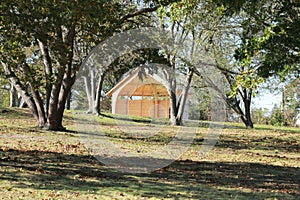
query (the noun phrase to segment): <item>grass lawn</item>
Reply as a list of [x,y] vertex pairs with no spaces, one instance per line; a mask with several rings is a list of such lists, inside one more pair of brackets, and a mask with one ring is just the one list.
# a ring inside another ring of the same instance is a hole
[[[189,149],[177,160],[164,168],[148,173],[133,173],[122,172],[105,166],[88,153],[86,146],[81,142],[82,135],[77,132],[52,132],[36,128],[36,123],[26,109],[0,109],[0,199],[300,199],[300,128],[286,128],[267,126],[258,126],[252,130],[244,129],[242,125],[229,123],[224,126],[214,148],[204,157],[199,155],[199,151],[209,128],[203,125],[197,128],[197,133]],[[148,151],[152,151],[170,142],[177,128],[162,125],[158,123],[150,123],[144,120],[134,119],[134,128],[127,127],[126,131],[119,128],[125,119],[119,119],[116,127],[116,121],[108,115],[98,118],[101,130],[112,143],[120,145],[122,149],[134,152],[138,155]],[[69,130],[75,130],[72,113],[67,112],[64,124]],[[152,137],[138,138],[133,134],[144,132],[148,134],[149,130],[159,130]]]

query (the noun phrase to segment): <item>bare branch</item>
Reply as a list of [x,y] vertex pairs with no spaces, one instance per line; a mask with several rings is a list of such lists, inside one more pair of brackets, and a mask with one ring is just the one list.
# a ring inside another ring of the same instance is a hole
[[120,23],[122,24],[123,23],[127,20],[136,16],[151,12],[156,11],[158,8],[158,6],[154,6],[156,7],[146,8],[140,9],[132,13],[130,13],[124,16],[120,19]]

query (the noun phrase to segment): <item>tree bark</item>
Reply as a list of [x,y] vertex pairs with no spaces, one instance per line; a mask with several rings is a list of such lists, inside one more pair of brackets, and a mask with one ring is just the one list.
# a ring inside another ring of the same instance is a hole
[[57,97],[53,96],[54,101],[50,102],[50,106],[49,115],[47,121],[47,127],[49,130],[62,131],[67,130],[64,128],[62,124],[64,111],[65,110],[66,102],[70,93],[75,80],[74,76],[73,78],[68,78],[63,81],[63,84],[61,84],[61,88],[59,89],[59,93],[54,92],[51,94],[56,95],[57,95]]
[[254,127],[251,117],[251,100],[249,99],[245,99],[244,101],[245,115],[245,119],[246,117],[244,124],[245,122],[246,128],[254,128]]
[[84,80],[85,88],[88,101],[88,108],[87,113],[89,113],[89,114],[93,112],[93,100],[91,92],[91,85],[90,81],[91,81],[89,78],[89,76],[84,76],[83,78]]
[[96,85],[95,81],[96,81],[95,77],[95,73],[94,69],[90,68],[89,67],[89,71],[88,75],[84,76],[84,80],[85,86],[88,102],[88,107],[89,105],[87,112],[88,114],[95,113],[95,107],[96,93]]
[[51,93],[53,85],[51,82],[51,80],[53,73],[52,64],[50,55],[49,50],[40,39],[39,41],[38,39],[39,47],[43,56],[44,70],[45,77],[46,81],[46,96],[45,103],[46,117],[48,117],[49,105],[50,103]]
[[169,85],[170,89],[169,87],[170,103],[170,124],[173,125],[178,125],[178,123],[176,119],[177,114],[178,112],[177,101],[176,88],[177,90],[176,85],[176,83],[174,79],[172,81],[171,79]]
[[41,128],[45,126],[46,122],[46,120],[45,111],[43,106],[43,102],[38,92],[39,91],[36,91],[32,90],[32,93],[36,108],[38,117],[38,126]]
[[24,108],[28,107],[26,103],[20,95],[18,99],[19,108]]
[[51,98],[50,98],[48,114],[47,121],[47,128],[50,130],[60,130],[62,126],[59,119],[60,118],[58,112],[59,94],[60,94],[62,85],[62,81],[64,74],[64,70],[61,66],[59,70],[58,69],[57,81],[56,79],[56,84],[53,85],[51,93]]
[[12,83],[11,82],[10,91],[10,107],[16,107],[17,105],[18,100],[17,96],[17,92],[16,89]]
[[60,91],[58,104],[58,108],[57,112],[58,114],[57,119],[58,125],[57,130],[66,130],[63,126],[62,124],[64,111],[65,109],[66,102],[68,98],[69,94],[70,96],[71,89],[75,81],[75,77],[71,78],[70,76],[63,81],[62,87]]
[[176,125],[182,125],[183,115],[187,99],[190,86],[194,72],[194,70],[193,69],[189,69],[189,70],[186,81],[185,85],[183,89],[179,103],[177,113],[178,111],[176,118]]
[[66,107],[67,110],[70,110],[71,108],[72,94],[72,90],[71,90],[67,98]]
[[101,113],[101,94],[104,81],[104,80],[106,73],[104,72],[100,75],[99,76],[98,83],[96,92],[96,96],[94,104],[94,107],[93,114],[100,115]]

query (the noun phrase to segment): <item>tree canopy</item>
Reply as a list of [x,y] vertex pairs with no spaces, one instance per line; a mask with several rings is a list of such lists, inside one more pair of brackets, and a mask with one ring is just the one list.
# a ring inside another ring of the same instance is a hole
[[267,77],[274,75],[286,76],[290,72],[294,72],[299,73],[300,45],[299,31],[300,31],[300,1],[283,1],[279,0],[271,1],[265,0],[263,1],[253,1],[244,4],[244,9],[243,9],[247,16],[243,26],[243,35],[241,47],[237,53],[237,58],[243,58],[247,54],[253,55],[260,53],[264,56],[262,63],[258,70],[262,76]]
[[62,118],[65,107],[66,100],[74,83],[78,70],[83,60],[93,46],[110,36],[114,33],[122,30],[122,25],[130,26],[135,21],[128,21],[134,17],[154,10],[158,8],[153,4],[144,8],[138,9],[136,4],[132,1],[107,1],[103,0],[73,1],[68,0],[51,2],[47,1],[1,1],[0,8],[0,28],[1,52],[0,57],[2,68],[6,76],[15,86],[19,93],[29,106],[38,122],[40,127],[46,126],[50,129],[55,130],[59,130],[63,129],[62,122]]

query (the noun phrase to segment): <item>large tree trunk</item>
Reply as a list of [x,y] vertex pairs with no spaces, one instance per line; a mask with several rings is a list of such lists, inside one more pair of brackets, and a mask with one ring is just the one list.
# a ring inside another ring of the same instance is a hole
[[42,41],[38,40],[39,46],[40,49],[43,56],[44,70],[45,77],[46,81],[46,96],[45,103],[46,117],[48,117],[49,105],[50,103],[51,93],[53,85],[50,80],[53,74],[52,64],[50,55],[49,50],[44,44]]
[[246,128],[254,128],[254,127],[251,117],[251,101],[250,99],[246,99],[244,100],[245,116],[245,120],[244,122],[246,126]]
[[178,110],[177,105],[177,100],[176,93],[173,91],[168,92],[170,93],[170,124],[173,125],[179,125],[177,120],[176,118]]
[[173,74],[169,74],[170,78],[169,76],[169,89],[168,87],[170,98],[170,124],[173,125],[179,125],[177,119],[176,119],[178,111],[177,102],[177,96],[176,91],[177,89],[175,77],[171,77],[173,76]]
[[56,79],[56,84],[53,85],[51,92],[51,98],[50,98],[48,114],[47,119],[47,128],[50,130],[60,130],[62,126],[61,122],[60,124],[58,109],[59,97],[60,91],[61,93],[62,82],[64,74],[64,70],[65,69],[61,68],[60,69],[58,72],[57,81]]
[[12,107],[16,107],[17,105],[18,100],[17,93],[16,89],[12,83],[11,82],[10,91],[10,105],[8,106]]
[[[45,69],[46,89],[46,99],[42,99],[41,95],[36,84],[33,82],[28,81],[30,87],[25,87],[25,85],[14,71],[13,67],[9,67],[1,61],[0,62],[3,66],[6,75],[9,79],[12,85],[12,92],[15,89],[26,103],[30,109],[35,119],[37,120],[39,127],[45,127],[51,130],[57,131],[60,130],[65,130],[62,125],[62,121],[67,99],[70,93],[72,87],[75,81],[76,73],[79,67],[73,65],[73,55],[75,31],[75,26],[72,26],[67,34],[63,35],[61,31],[58,37],[61,39],[61,43],[67,44],[71,50],[66,52],[65,55],[61,55],[60,59],[56,60],[55,74],[53,71],[51,61],[50,52],[46,44],[39,40],[38,40],[40,49],[43,56],[43,60]],[[24,70],[23,74],[31,73],[30,66],[24,61],[20,61],[21,69]]]
[[178,106],[178,112],[176,118],[176,125],[182,125],[183,115],[187,99],[190,87],[190,86],[194,72],[194,70],[192,69],[190,69],[188,74],[187,77],[185,85],[182,92],[180,100]]
[[69,78],[64,80],[59,91],[59,93],[53,92],[52,94],[58,96],[53,96],[53,101],[50,102],[50,106],[49,115],[47,119],[47,128],[50,130],[62,131],[67,130],[63,126],[62,124],[64,111],[69,94],[70,96],[71,89],[74,83],[75,79],[76,78]]
[[61,91],[59,95],[58,110],[57,109],[58,116],[58,120],[57,120],[59,125],[58,130],[64,130],[66,129],[62,126],[63,116],[64,112],[66,103],[67,100],[69,95],[70,95],[71,89],[74,83],[75,79],[76,78],[68,78],[66,79],[65,79],[62,86]]

